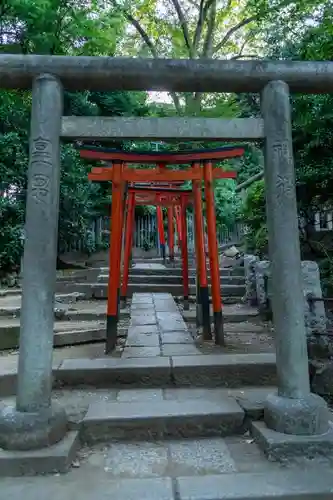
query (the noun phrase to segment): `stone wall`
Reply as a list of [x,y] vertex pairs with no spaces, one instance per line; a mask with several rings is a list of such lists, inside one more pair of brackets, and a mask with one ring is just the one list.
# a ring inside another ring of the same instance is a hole
[[[319,268],[317,263],[312,261],[303,261],[301,264],[303,283],[304,307],[304,315],[305,325],[308,339],[309,357],[317,357],[325,354],[333,354],[333,350],[332,339],[326,334],[327,322],[327,317],[323,301],[313,300],[322,298],[322,293]],[[264,319],[272,319],[272,314],[271,305],[272,287],[269,261],[260,261],[255,255],[244,255],[244,264],[246,287],[246,293],[244,300],[248,305],[257,306]]]

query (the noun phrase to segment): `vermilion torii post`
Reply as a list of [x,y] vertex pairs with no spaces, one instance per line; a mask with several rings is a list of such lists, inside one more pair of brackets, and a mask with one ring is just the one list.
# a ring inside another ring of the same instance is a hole
[[[204,234],[203,213],[202,206],[201,181],[193,181],[192,185],[194,200],[195,233],[196,262],[197,262],[197,326],[203,325],[203,336],[204,340],[211,340],[212,338],[210,323],[210,311],[209,296],[207,274],[206,258]],[[196,168],[195,164],[192,168]]]
[[184,300],[183,304],[184,310],[189,310],[189,282],[188,259],[188,252],[187,233],[186,204],[182,198],[181,202],[180,213],[180,231],[179,231],[181,246],[182,263],[183,291],[183,296]]
[[169,258],[170,262],[174,262],[174,214],[173,207],[168,207],[168,213],[167,211],[168,217],[168,240],[169,254]]
[[126,299],[127,293],[129,272],[130,260],[133,238],[134,227],[135,213],[135,192],[130,192],[128,196],[128,203],[126,223],[125,234],[125,240],[123,272],[123,277],[121,289],[121,302],[126,304]]
[[164,263],[166,259],[165,246],[165,236],[164,232],[163,213],[161,205],[156,207],[157,222],[158,232],[160,245],[162,254],[163,261]]
[[113,351],[116,346],[117,338],[117,330],[119,307],[119,291],[121,268],[121,247],[123,223],[123,214],[124,182],[122,179],[122,173],[123,167],[122,163],[118,163],[113,166],[114,173],[112,191],[112,203],[110,225],[110,230],[111,236],[109,254],[109,268],[108,291],[107,316],[106,337],[106,342],[105,353],[107,354]]
[[210,265],[211,288],[214,322],[214,331],[215,343],[219,345],[224,345],[223,319],[222,314],[221,288],[220,279],[217,236],[216,229],[216,221],[214,195],[212,164],[211,162],[205,162],[204,169],[205,198],[206,200],[206,213],[207,227],[208,245]]

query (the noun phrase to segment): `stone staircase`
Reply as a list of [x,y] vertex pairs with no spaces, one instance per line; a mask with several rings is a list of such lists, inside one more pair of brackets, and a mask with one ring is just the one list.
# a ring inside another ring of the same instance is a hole
[[[156,264],[150,268],[142,267],[142,264],[137,263],[130,269],[128,293],[129,297],[134,293],[146,292],[155,293],[170,293],[175,297],[181,297],[183,294],[182,279],[182,272],[181,267],[168,267]],[[229,303],[234,302],[238,302],[245,293],[245,286],[244,269],[239,266],[232,269],[222,268],[220,272],[221,292],[223,297]],[[98,277],[98,285],[95,286],[95,292],[99,295],[105,296],[107,292],[108,268],[101,268],[101,273]],[[195,268],[190,266],[189,274],[190,295],[194,297],[196,293],[195,282]]]
[[[69,434],[64,442],[44,450],[35,451],[29,462],[25,456],[9,460],[0,454],[0,476],[34,473],[67,472],[65,476],[54,475],[35,478],[0,479],[0,487],[6,497],[16,499],[31,492],[31,499],[44,498],[46,490],[51,500],[69,499],[75,494],[84,500],[114,498],[119,500],[215,500],[331,498],[333,486],[329,459],[307,460],[300,456],[292,458],[266,445],[266,456],[256,441],[263,426],[263,409],[266,395],[276,390],[276,370],[274,349],[261,342],[260,335],[266,335],[273,342],[270,330],[258,320],[257,311],[240,304],[225,305],[224,312],[227,347],[223,348],[197,338],[192,327],[195,318],[194,309],[183,312],[170,292],[134,292],[129,309],[120,312],[127,325],[120,327],[119,334],[124,340],[121,350],[111,357],[104,357],[103,343],[88,344],[83,351],[72,352],[80,346],[65,349],[58,347],[54,352],[54,385],[53,398],[66,407],[69,418]],[[104,340],[106,301],[94,301],[82,292],[81,285],[91,286],[80,273],[81,283],[70,282],[81,290],[77,295],[67,294],[57,295],[55,346],[61,346],[60,337],[71,344]],[[10,292],[0,298],[0,337],[2,320],[11,323],[12,333],[19,328],[20,295]],[[0,361],[0,396],[6,403],[14,400],[16,370],[1,356]],[[150,269],[147,273],[142,265],[132,269],[132,276],[164,276],[162,270]],[[240,277],[239,270],[222,270],[223,278]],[[173,268],[167,275],[177,277],[178,269]],[[18,355],[14,352],[10,356],[12,360]],[[97,333],[89,337],[88,331]]]

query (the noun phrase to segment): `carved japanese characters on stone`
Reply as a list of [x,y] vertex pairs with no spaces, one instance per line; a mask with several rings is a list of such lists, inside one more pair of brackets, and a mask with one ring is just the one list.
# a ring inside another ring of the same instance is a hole
[[[39,137],[32,141],[31,152],[31,167],[33,172],[31,186],[31,194],[34,200],[38,203],[45,203],[50,191],[50,171],[52,168],[52,154],[51,150],[52,146],[50,140]],[[35,170],[39,170],[39,172],[34,172]]]
[[31,192],[32,196],[36,202],[41,203],[45,203],[48,195],[50,191],[50,179],[47,175],[41,174],[36,174],[32,176]]

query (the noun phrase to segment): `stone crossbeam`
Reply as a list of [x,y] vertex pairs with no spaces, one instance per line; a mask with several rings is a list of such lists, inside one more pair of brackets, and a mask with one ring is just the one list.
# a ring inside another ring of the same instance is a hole
[[0,88],[31,89],[33,78],[43,73],[49,73],[60,78],[65,89],[70,90],[92,90],[101,91],[124,90],[158,90],[192,92],[198,91],[213,92],[260,92],[270,81],[283,80],[289,87],[291,92],[316,93],[331,93],[333,86],[333,61],[284,61],[254,60],[248,61],[198,60],[179,60],[157,59],[72,56],[16,55],[2,54],[0,58]]
[[228,120],[216,118],[189,118],[167,117],[163,118],[107,117],[80,117],[71,116],[62,118],[62,137],[69,139],[93,140],[128,139],[137,139],[185,140],[257,140],[263,138],[264,134],[263,127],[263,120],[253,118]]

